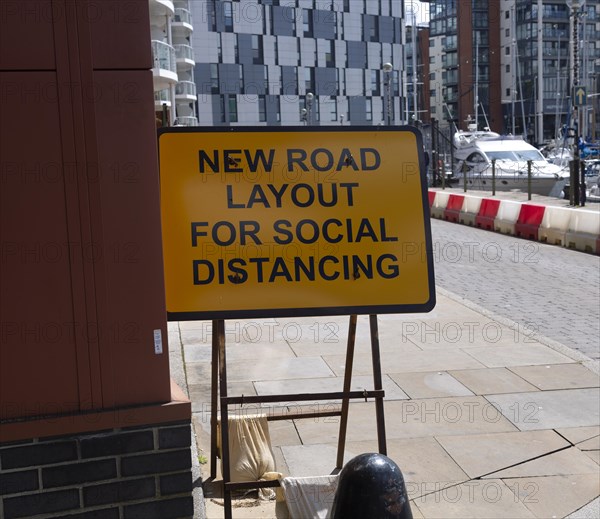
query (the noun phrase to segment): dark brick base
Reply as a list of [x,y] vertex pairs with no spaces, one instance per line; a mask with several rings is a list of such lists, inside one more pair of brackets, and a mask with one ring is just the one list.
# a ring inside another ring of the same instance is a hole
[[189,423],[151,425],[132,429],[118,429],[96,433],[5,444],[0,444],[0,517],[11,519],[30,517],[84,519],[100,518],[105,519],[117,518],[172,519],[193,517],[191,457],[191,431]]

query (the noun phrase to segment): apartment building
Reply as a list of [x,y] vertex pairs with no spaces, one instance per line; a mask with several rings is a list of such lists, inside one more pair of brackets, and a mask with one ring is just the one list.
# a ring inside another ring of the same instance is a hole
[[[393,123],[400,123],[404,117],[401,100],[405,95],[401,79],[404,60],[403,2],[396,0],[244,0],[235,1],[196,0],[190,2],[194,27],[192,42],[195,53],[194,79],[198,90],[198,121],[200,125],[218,126],[237,125],[372,125],[383,124],[388,113]],[[390,96],[386,95],[386,73],[382,70],[385,63],[391,63]],[[388,98],[394,105],[387,107]]]
[[[600,2],[596,0],[533,0],[503,0],[501,7],[502,103],[505,129],[513,133],[525,134],[531,142],[539,144],[556,137],[560,128],[564,125],[573,126],[571,115],[573,102],[571,89],[577,72],[576,84],[585,87],[587,94],[599,93],[600,59]],[[596,108],[599,100],[596,95],[585,99],[585,105],[580,108],[582,112],[580,134],[589,137],[598,136]]]
[[154,63],[153,74],[155,97],[155,108],[157,115],[157,121],[164,122],[169,125],[186,125],[193,126],[197,125],[196,108],[197,97],[195,84],[193,80],[194,52],[190,41],[194,30],[190,6],[191,0],[149,0],[152,47]]
[[430,36],[432,40],[430,50],[430,99],[432,116],[442,121],[441,126],[447,129],[455,124],[458,129],[465,129],[468,122],[477,122],[479,128],[489,127],[496,131],[501,131],[503,122],[500,98],[500,44],[499,40],[500,26],[499,14],[501,0],[430,0]]

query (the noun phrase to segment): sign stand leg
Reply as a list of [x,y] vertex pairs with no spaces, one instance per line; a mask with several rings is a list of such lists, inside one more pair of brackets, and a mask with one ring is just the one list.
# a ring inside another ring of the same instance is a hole
[[225,339],[225,333],[224,320],[221,319],[216,321],[216,328],[212,332],[217,335],[219,383],[219,390],[221,401],[220,409],[221,419],[221,460],[225,519],[232,519],[232,514],[231,490],[227,485],[230,481],[229,450],[228,409],[228,404],[222,400],[227,398],[227,385],[226,362]]
[[[357,321],[357,314],[351,314],[349,322],[349,327],[346,359],[343,390],[344,393],[349,393],[351,388],[351,383],[355,342]],[[338,443],[336,468],[341,469],[343,464],[348,417],[349,402],[349,398],[343,398],[342,401],[340,425]]]
[[211,375],[211,411],[210,416],[211,432],[210,477],[214,481],[217,476],[217,437],[218,431],[217,427],[218,417],[218,387],[219,365],[219,345],[216,330],[218,326],[216,320],[212,321],[212,352]]
[[[373,314],[369,316],[371,341],[372,358],[374,385],[374,390],[382,390],[382,384],[381,365],[378,330],[377,315]],[[387,455],[383,397],[376,397],[375,400],[376,411],[377,431],[379,454]]]

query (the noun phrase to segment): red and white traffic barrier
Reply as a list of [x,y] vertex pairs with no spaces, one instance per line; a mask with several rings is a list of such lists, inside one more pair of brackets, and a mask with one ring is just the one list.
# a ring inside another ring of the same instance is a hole
[[586,252],[600,254],[600,212],[581,209],[549,206],[492,198],[484,198],[466,194],[457,194],[444,191],[432,191],[428,192],[431,216],[440,219],[504,233],[528,239],[567,247]]

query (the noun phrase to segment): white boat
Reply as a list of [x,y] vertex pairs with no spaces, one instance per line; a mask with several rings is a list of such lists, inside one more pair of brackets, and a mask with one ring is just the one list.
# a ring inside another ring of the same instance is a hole
[[559,196],[563,186],[569,176],[568,169],[548,162],[539,151],[519,137],[503,136],[488,130],[479,131],[471,124],[468,131],[456,131],[454,139],[456,166],[453,173],[462,187],[466,172],[467,187],[473,189],[492,190],[492,161],[495,160],[495,176],[496,190],[502,191],[517,190],[526,192],[528,188],[528,160],[532,165],[531,187],[532,193],[549,196]]

